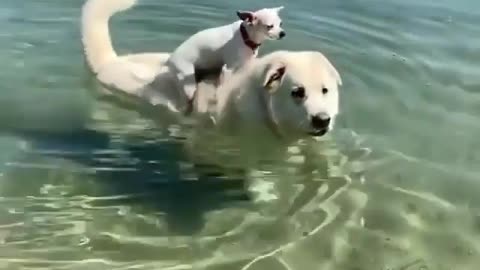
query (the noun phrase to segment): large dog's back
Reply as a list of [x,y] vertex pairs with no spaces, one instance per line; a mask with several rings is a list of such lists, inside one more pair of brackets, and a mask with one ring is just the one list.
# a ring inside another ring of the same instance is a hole
[[[137,0],[87,0],[82,11],[82,39],[86,60],[96,79],[100,84],[101,96],[107,96],[111,102],[120,101],[128,103],[138,110],[143,110],[150,107],[147,111],[158,111],[155,109],[165,109],[176,112],[182,111],[186,105],[186,101],[176,87],[174,75],[165,64],[169,57],[169,53],[144,53],[124,55],[117,55],[112,45],[108,22],[111,16],[118,12],[125,10],[133,6]],[[199,83],[199,89],[195,102],[195,111],[200,114],[215,113],[218,109],[218,99],[215,79],[220,71],[206,70],[196,76]]]

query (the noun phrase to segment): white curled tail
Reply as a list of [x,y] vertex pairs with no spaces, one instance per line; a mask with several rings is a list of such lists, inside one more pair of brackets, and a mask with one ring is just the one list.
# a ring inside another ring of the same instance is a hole
[[131,8],[138,0],[88,0],[83,6],[81,20],[82,27],[81,31],[84,53],[88,64],[94,73],[97,73],[105,63],[106,63],[118,57],[112,45],[109,29],[109,20],[114,14]]

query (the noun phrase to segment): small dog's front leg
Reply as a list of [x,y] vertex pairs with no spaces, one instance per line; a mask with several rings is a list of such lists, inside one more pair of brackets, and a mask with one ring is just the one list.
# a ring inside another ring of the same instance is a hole
[[192,70],[192,73],[188,73],[186,74],[184,73],[179,76],[180,77],[179,80],[182,88],[186,96],[189,100],[193,99],[196,89],[196,84],[194,70]]
[[180,88],[185,95],[187,100],[187,104],[186,113],[189,114],[193,111],[193,102],[195,94],[197,87],[195,77],[195,68],[193,64],[189,63],[184,63],[184,64],[176,66],[177,70],[177,77],[179,84]]
[[224,65],[222,68],[221,72],[217,81],[216,87],[217,87],[224,83],[226,79],[227,79],[231,76],[232,70],[226,67],[228,66]]
[[187,98],[187,105],[186,114],[190,114],[193,110],[194,105],[194,101],[197,88],[197,84],[196,84],[194,76],[190,76],[193,77],[193,80],[184,80],[184,90],[186,94]]

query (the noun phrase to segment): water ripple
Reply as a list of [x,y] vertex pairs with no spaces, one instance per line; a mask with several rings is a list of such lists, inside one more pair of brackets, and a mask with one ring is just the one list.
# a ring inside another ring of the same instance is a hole
[[[256,162],[251,161],[244,150],[220,139],[197,160],[219,160],[222,166],[198,165],[187,158],[179,140],[166,135],[177,131],[156,130],[149,121],[107,105],[90,121],[84,108],[92,105],[87,93],[77,26],[81,1],[6,1],[0,8],[0,18],[6,30],[0,31],[1,58],[8,68],[0,73],[2,84],[0,127],[22,132],[0,138],[2,150],[0,173],[0,268],[11,269],[290,269],[440,269],[454,267],[473,270],[478,266],[480,234],[478,184],[480,95],[478,91],[479,36],[477,2],[467,0],[454,5],[447,1],[316,1],[304,0],[289,4],[282,12],[288,39],[266,44],[262,54],[275,49],[317,49],[325,53],[343,76],[341,115],[334,136],[323,142],[302,142],[289,148],[285,157],[275,153]],[[260,6],[252,0],[241,3],[145,0],[131,10],[112,19],[112,33],[119,51],[170,51],[192,32],[236,19],[234,10]],[[32,131],[70,130],[68,135],[28,133]],[[86,123],[93,127],[94,132],[70,132]]]

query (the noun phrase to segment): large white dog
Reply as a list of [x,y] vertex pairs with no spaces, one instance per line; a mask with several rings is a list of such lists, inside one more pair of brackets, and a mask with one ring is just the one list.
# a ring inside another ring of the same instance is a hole
[[207,29],[197,32],[186,40],[175,49],[168,60],[167,64],[176,76],[179,87],[185,93],[186,97],[190,102],[193,98],[197,87],[197,83],[195,74],[201,73],[201,70],[222,70],[222,77],[244,65],[244,63],[257,56],[259,46],[266,40],[281,39],[286,35],[281,26],[282,22],[278,12],[284,8],[282,6],[275,8],[264,8],[254,12],[248,11],[237,11],[237,16],[241,19],[227,25]]
[[[338,111],[339,102],[338,87],[341,83],[341,78],[334,66],[320,52],[306,51],[293,52],[285,51],[278,51],[251,61],[238,71],[233,74],[216,91],[212,84],[206,83],[200,84],[195,100],[194,114],[189,118],[202,119],[213,119],[217,127],[235,132],[246,131],[264,131],[290,138],[300,138],[308,136],[322,136],[332,128]],[[106,95],[110,95],[118,100],[124,98],[136,111],[147,112],[151,118],[161,118],[169,112],[181,118],[185,117],[178,108],[184,108],[186,100],[175,86],[175,76],[165,63],[170,54],[165,53],[149,53],[118,56],[113,49],[109,33],[108,21],[113,14],[131,7],[136,0],[88,0],[84,6],[82,16],[82,38],[87,62]],[[212,91],[217,92],[213,103],[209,103]]]

